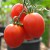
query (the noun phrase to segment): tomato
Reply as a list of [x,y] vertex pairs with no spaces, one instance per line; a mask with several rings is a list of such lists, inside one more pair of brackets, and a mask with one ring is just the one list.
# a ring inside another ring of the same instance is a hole
[[25,33],[25,40],[29,40],[27,41],[32,40],[33,40],[33,37],[29,36],[28,33]]
[[34,39],[33,38],[33,37],[28,34],[25,30],[24,28],[25,36],[24,34],[24,39],[29,41]]
[[[11,13],[11,17],[14,18],[15,16],[19,16],[23,9],[23,4],[17,3],[19,4],[15,4],[12,8]],[[24,7],[24,12],[22,14],[20,18],[20,21],[22,24],[23,20],[24,16],[25,17],[27,9],[28,8]]]
[[40,14],[36,13],[29,13],[31,14],[27,14],[24,18],[23,22],[23,26],[28,35],[33,38],[39,38],[43,35],[45,27],[45,23],[43,18]]
[[18,25],[10,24],[5,28],[4,33],[4,38],[8,46],[12,48],[15,48],[20,46],[24,40],[24,32],[22,27]]

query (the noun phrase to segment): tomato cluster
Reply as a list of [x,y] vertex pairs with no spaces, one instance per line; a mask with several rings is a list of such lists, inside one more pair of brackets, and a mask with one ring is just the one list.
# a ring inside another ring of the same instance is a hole
[[[44,33],[44,29],[45,29],[45,23],[43,17],[39,13],[29,13],[29,14],[26,14],[27,10],[26,6],[24,6],[24,12],[21,11],[23,10],[23,4],[20,4],[20,3],[16,4],[12,8],[12,10],[11,10],[11,18],[14,19],[14,22],[18,22],[16,24],[13,23],[13,24],[10,24],[5,28],[5,30],[4,30],[4,38],[9,47],[11,47],[11,48],[16,48],[16,47],[19,47],[23,43],[24,40],[31,40],[35,38],[40,38],[43,34]],[[20,24],[22,23],[23,25],[22,26]],[[23,13],[20,15],[21,12]],[[20,15],[20,18],[19,18],[19,15]],[[16,16],[16,18],[14,18]],[[18,19],[19,18],[19,19]],[[20,19],[20,20],[19,20]],[[18,20],[19,20],[19,21]]]

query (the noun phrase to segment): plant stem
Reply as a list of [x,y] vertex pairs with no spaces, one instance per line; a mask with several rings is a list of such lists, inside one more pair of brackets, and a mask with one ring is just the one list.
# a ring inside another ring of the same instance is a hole
[[20,18],[23,12],[24,12],[25,0],[24,1],[23,6],[23,10],[22,11],[18,17],[18,20],[20,20]]
[[25,6],[25,0],[24,1],[23,6]]
[[21,12],[18,17],[18,19],[16,23],[17,23],[17,25],[23,26],[22,22],[21,24],[20,22],[20,18],[25,9],[24,10],[25,6],[25,0],[24,1],[23,6],[23,10]]

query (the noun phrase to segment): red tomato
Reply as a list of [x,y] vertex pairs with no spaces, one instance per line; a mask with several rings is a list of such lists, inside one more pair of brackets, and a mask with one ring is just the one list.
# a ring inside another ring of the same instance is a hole
[[29,40],[27,41],[32,40],[33,40],[33,37],[29,36],[28,33],[25,33],[25,40]]
[[11,24],[10,24],[5,28],[4,33],[4,38],[9,47],[14,48],[19,47],[22,43],[24,40],[24,32],[22,27],[17,25]]
[[40,38],[44,32],[45,24],[43,17],[39,14],[37,13],[31,13],[29,14],[24,17],[23,24],[25,30],[30,37],[35,38]]
[[25,40],[29,40],[27,41],[32,40],[33,40],[33,37],[28,34],[25,30],[24,28],[25,34]]
[[[17,3],[19,4],[16,4],[12,7],[11,14],[12,19],[14,16],[19,16],[23,9],[23,4]],[[24,11],[21,16],[20,21],[21,22],[23,22],[23,18],[25,17],[26,13],[24,13],[28,10],[27,9],[25,6]]]

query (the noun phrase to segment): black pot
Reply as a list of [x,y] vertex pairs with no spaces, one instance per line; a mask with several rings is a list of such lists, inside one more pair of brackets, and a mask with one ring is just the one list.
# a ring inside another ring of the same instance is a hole
[[16,48],[10,48],[8,45],[7,49],[10,50],[40,50],[40,45],[41,39],[35,39],[31,41],[27,41],[23,43],[20,47]]
[[1,50],[1,37],[0,39],[0,50]]
[[1,37],[0,39],[0,47],[1,45]]
[[0,32],[4,33],[4,31],[5,27],[0,27]]
[[4,34],[3,34],[5,27],[0,27],[0,50],[1,50],[1,38],[2,38]]
[[1,38],[2,38],[4,34],[3,34],[5,27],[0,27],[0,46],[1,44]]

